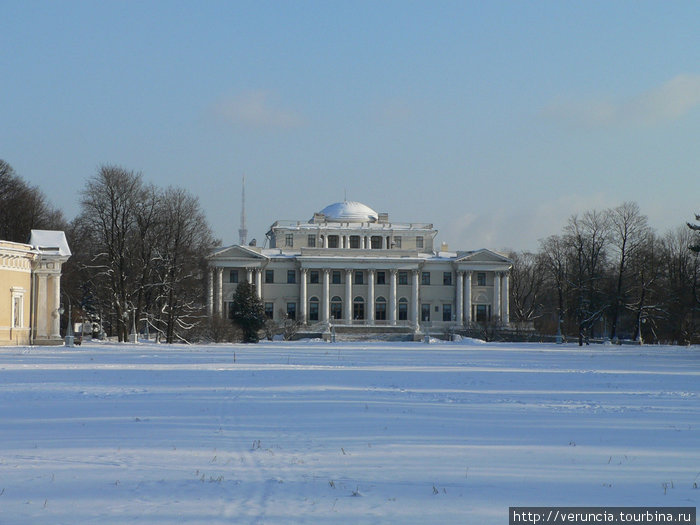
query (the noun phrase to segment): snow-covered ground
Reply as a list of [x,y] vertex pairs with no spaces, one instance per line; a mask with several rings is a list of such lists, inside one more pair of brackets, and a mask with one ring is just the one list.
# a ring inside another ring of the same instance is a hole
[[561,505],[578,506],[697,506],[700,491],[700,348],[491,344],[465,343],[268,343],[256,345],[165,346],[87,343],[77,348],[0,348],[0,524],[244,523],[507,523],[509,506]]

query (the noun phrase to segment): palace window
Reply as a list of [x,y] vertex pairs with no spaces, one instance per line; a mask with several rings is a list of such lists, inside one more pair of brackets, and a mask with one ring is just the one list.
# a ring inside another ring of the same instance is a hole
[[229,275],[229,282],[232,283],[238,283],[239,279],[238,270],[230,270]]
[[309,304],[309,321],[319,321],[319,301],[317,297],[311,297]]
[[285,234],[285,245],[288,247],[293,247],[293,234]]
[[364,320],[365,316],[365,309],[364,300],[361,296],[356,296],[353,302],[353,320]]
[[377,285],[381,285],[386,284],[386,273],[383,271],[377,271],[376,274],[376,283]]
[[316,247],[316,236],[314,235],[308,235],[307,240],[307,246],[310,247]]
[[478,273],[477,274],[477,285],[480,286],[486,286],[486,274],[481,272],[480,272]]
[[431,311],[430,304],[422,304],[421,307],[421,321],[424,322],[428,322],[430,321],[430,317]]
[[452,321],[452,305],[450,304],[443,304],[443,314],[442,319],[445,323],[446,322]]
[[416,239],[416,248],[419,249],[423,249],[424,247],[424,240],[423,236],[417,236]]
[[485,305],[481,304],[479,305],[473,305],[476,311],[476,322],[487,322],[490,317],[490,305]]
[[334,296],[331,300],[330,306],[330,310],[331,318],[336,319],[342,319],[342,301],[340,297]]
[[354,272],[354,284],[359,285],[365,284],[364,283],[364,272],[359,270]]
[[393,239],[393,247],[397,249],[401,249],[402,245],[402,237],[400,236],[395,236]]
[[350,248],[353,249],[359,249],[360,247],[360,236],[352,235],[354,236],[350,236]]
[[274,303],[270,302],[266,302],[264,305],[265,316],[269,319],[273,319],[274,313]]
[[266,270],[265,273],[265,283],[268,284],[274,283],[274,270]]
[[430,272],[422,272],[421,277],[421,284],[424,285],[430,285]]
[[333,270],[335,271],[332,271],[332,284],[341,284],[341,272],[337,270]]
[[386,312],[387,306],[385,298],[380,296],[376,299],[375,312],[375,320],[382,321],[386,320]]
[[408,302],[406,298],[400,298],[398,304],[398,318],[400,321],[404,321],[408,320]]
[[335,235],[329,235],[328,238],[328,248],[338,248],[339,246],[339,236]]
[[294,302],[290,302],[288,303],[287,304],[287,318],[293,320],[297,319],[296,318],[296,303]]
[[296,283],[296,271],[294,270],[288,270],[287,275],[287,282],[288,284],[292,284]]
[[381,249],[382,247],[382,237],[380,236],[372,236],[371,239],[371,249]]
[[407,285],[408,283],[408,272],[406,271],[399,271],[398,274],[398,284],[401,285]]
[[318,284],[319,282],[319,271],[315,270],[311,270],[310,272],[309,270],[309,283],[312,284]]
[[24,304],[23,289],[12,287],[12,315],[11,326],[14,328],[22,328],[24,325]]
[[452,273],[450,272],[443,272],[443,285],[452,285]]

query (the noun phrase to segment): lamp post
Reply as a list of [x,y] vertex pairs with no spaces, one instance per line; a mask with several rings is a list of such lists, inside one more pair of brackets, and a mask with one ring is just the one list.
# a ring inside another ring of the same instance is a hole
[[132,329],[131,333],[129,337],[129,342],[132,343],[138,343],[138,335],[136,331],[136,320],[135,322],[136,309],[132,307]]
[[[74,347],[74,336],[72,327],[71,304],[70,297],[64,293],[68,301],[68,317],[66,334],[65,341],[65,347]],[[59,313],[63,314],[65,310],[60,306]]]

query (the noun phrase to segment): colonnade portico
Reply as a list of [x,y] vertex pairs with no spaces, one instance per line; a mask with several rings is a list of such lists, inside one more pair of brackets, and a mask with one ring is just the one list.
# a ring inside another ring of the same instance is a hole
[[[459,324],[463,324],[467,326],[473,321],[472,310],[473,301],[472,292],[472,283],[473,275],[476,270],[457,270],[456,305],[456,319]],[[500,325],[509,325],[509,276],[507,271],[497,271],[493,273],[493,288],[491,305],[492,307],[492,317],[498,318]]]
[[[375,311],[377,269],[362,270],[358,269],[346,268],[341,271],[345,278],[342,305],[342,316],[333,322],[347,324],[358,323],[373,324],[377,321]],[[327,323],[332,321],[330,309],[331,298],[330,287],[331,275],[334,270],[330,268],[321,268],[301,267],[300,272],[300,285],[299,294],[300,304],[298,320],[304,324],[318,322],[308,318],[309,286],[309,272],[313,270],[322,273],[320,312],[319,322]],[[387,312],[387,321],[389,325],[396,325],[398,320],[398,301],[397,284],[398,269],[382,270],[389,274]],[[420,306],[418,302],[419,294],[419,270],[408,270],[413,273],[411,297],[411,315],[407,321],[417,327]],[[359,296],[365,308],[361,319],[354,319],[354,298]],[[363,271],[363,284],[356,284],[352,281],[356,271]],[[364,279],[364,271],[368,277],[365,283]]]

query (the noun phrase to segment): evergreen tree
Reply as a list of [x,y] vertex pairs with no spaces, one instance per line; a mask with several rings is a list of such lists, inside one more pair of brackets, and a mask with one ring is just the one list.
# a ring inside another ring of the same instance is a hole
[[[700,234],[698,234],[698,237],[697,242],[690,246],[689,247],[692,251],[696,253],[700,253]],[[692,230],[697,231],[695,232],[700,232],[700,225],[696,225],[689,223],[687,223],[688,227]],[[696,215],[696,220],[700,222],[700,215]]]
[[259,339],[258,332],[265,326],[266,319],[263,302],[257,295],[255,287],[246,281],[238,284],[236,291],[233,298],[232,309],[232,314],[233,322],[239,326],[243,332],[244,342],[258,343]]

